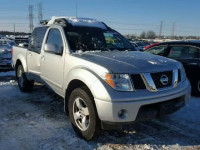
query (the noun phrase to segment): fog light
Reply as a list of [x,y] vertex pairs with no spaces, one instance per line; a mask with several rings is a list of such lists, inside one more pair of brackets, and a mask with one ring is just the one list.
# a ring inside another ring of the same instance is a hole
[[118,112],[118,116],[120,119],[124,119],[127,118],[128,114],[126,110],[124,109],[123,109]]

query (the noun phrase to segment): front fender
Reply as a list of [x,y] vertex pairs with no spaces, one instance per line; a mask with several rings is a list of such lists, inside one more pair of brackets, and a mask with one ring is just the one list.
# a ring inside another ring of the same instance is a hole
[[110,101],[111,99],[111,98],[106,88],[107,88],[108,85],[98,76],[100,75],[95,74],[93,71],[86,68],[76,68],[72,70],[66,75],[64,82],[65,80],[64,87],[65,87],[64,89],[66,90],[71,81],[75,80],[79,80],[83,82],[83,83],[87,85],[87,86],[90,90],[93,95],[94,98],[102,99]]

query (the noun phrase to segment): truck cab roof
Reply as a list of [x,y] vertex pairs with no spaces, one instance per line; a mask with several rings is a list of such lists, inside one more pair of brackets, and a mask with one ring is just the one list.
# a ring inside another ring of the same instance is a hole
[[104,23],[96,20],[95,19],[85,18],[69,17],[66,16],[60,17],[53,16],[51,20],[49,21],[48,21],[47,25],[50,25],[55,24],[56,20],[62,19],[66,20],[66,22],[71,24],[73,26],[90,27],[94,27],[104,29],[108,28],[107,27]]

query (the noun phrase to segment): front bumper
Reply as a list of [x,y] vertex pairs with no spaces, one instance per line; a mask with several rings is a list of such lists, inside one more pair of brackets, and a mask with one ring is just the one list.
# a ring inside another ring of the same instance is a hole
[[[112,99],[112,101],[108,101],[97,99],[95,97],[95,101],[99,118],[104,122],[109,122],[118,124],[119,123],[124,123],[133,122],[138,120],[142,120],[137,118],[139,111],[142,107],[147,105],[159,103],[179,98],[182,98],[185,104],[188,100],[189,100],[191,91],[191,87],[189,81],[187,80],[185,81],[180,83],[176,88],[164,91],[156,92],[154,93],[148,92],[148,94],[143,91],[144,92],[142,95],[142,91],[138,96],[137,90],[135,93],[136,96],[133,97],[131,93],[128,98],[127,94],[128,95],[127,93],[123,95],[123,92],[120,96],[121,100],[120,102],[118,98],[116,99],[118,100]],[[119,113],[122,110],[126,111],[124,112],[127,114],[123,117],[120,116]],[[130,101],[131,97],[132,97],[132,101]]]

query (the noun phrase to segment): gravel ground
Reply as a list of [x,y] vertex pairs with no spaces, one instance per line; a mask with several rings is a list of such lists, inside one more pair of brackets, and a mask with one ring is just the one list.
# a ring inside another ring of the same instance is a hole
[[93,141],[87,142],[77,137],[70,124],[69,119],[63,112],[63,103],[61,98],[48,89],[41,85],[36,85],[34,91],[28,94],[21,93],[18,88],[13,76],[15,73],[10,72],[7,74],[0,74],[0,150],[63,150],[68,149],[72,150],[85,149],[97,149],[101,150],[120,149],[122,150],[127,149],[140,149],[144,150],[155,149],[161,149],[165,150],[174,149],[178,150],[183,149],[196,149],[200,150],[200,98],[192,97],[187,106],[174,114],[155,120],[143,122],[121,128],[122,129],[107,131]]

